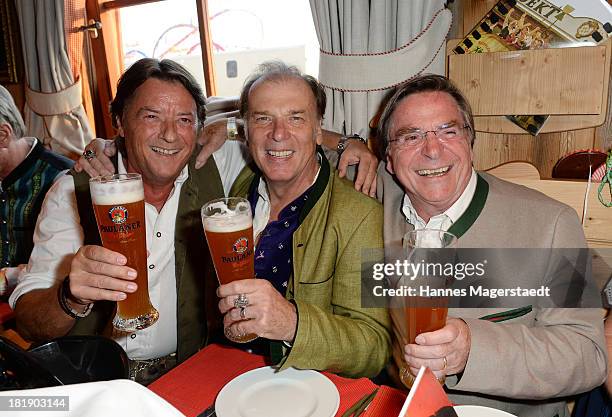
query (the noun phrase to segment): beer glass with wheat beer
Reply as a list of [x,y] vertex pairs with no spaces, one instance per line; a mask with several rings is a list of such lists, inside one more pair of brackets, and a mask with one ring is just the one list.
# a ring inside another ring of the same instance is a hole
[[124,255],[127,259],[127,265],[137,271],[137,292],[127,294],[126,300],[117,302],[117,312],[112,324],[116,329],[129,332],[144,329],[158,321],[159,313],[152,305],[149,297],[147,267],[146,226],[144,207],[144,192],[141,174],[129,173],[91,178],[89,182],[93,206],[102,244],[106,248]]
[[[205,204],[201,210],[203,226],[208,245],[220,285],[224,285],[233,281],[254,278],[254,249],[252,217],[250,204],[245,198],[231,197],[213,200]],[[248,334],[240,336],[225,335],[234,342],[245,343],[257,338],[257,334]]]
[[[410,280],[410,285],[418,290],[425,285],[433,294],[435,290],[444,290],[452,284],[453,277],[444,276],[441,271],[443,266],[454,263],[456,254],[457,238],[452,234],[443,230],[431,229],[417,229],[404,234],[403,243],[404,252],[409,262],[416,266],[421,266],[420,270],[411,276],[401,278]],[[391,312],[394,322],[394,327],[400,334],[404,344],[414,344],[417,336],[422,333],[438,330],[445,326],[448,309],[448,297],[431,295],[404,296],[402,309]],[[400,380],[410,389],[415,379],[402,359],[400,369]],[[440,382],[444,383],[445,377],[439,377]]]

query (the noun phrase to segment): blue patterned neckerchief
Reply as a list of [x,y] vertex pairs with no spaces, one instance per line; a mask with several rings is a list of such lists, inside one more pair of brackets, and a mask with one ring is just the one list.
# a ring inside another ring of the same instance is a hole
[[[301,224],[300,216],[315,185],[315,183],[301,195],[281,210],[276,221],[270,221],[261,233],[255,249],[255,277],[268,279],[278,291],[285,295],[289,279],[293,271],[292,261],[293,257],[293,249],[292,242],[293,234]],[[256,187],[248,197],[254,214],[259,197]]]

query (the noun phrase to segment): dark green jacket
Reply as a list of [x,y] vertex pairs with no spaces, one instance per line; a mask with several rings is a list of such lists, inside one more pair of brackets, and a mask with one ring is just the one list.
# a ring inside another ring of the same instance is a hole
[[[198,170],[194,169],[195,157],[198,153],[197,148],[189,163],[189,177],[181,189],[175,231],[175,263],[177,294],[177,355],[179,363],[195,353],[208,342],[208,337],[221,326],[221,319],[217,307],[216,289],[217,281],[203,231],[200,214],[200,209],[207,201],[224,196],[221,179],[213,158],[209,158],[205,166]],[[87,173],[74,174],[75,187],[79,213],[84,233],[84,245],[101,244],[92,207]],[[77,321],[70,334],[110,334],[116,303],[103,301],[96,303],[92,312],[88,317]]]

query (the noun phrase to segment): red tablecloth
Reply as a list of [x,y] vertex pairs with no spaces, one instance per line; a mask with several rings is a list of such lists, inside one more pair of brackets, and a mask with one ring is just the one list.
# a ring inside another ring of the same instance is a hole
[[0,301],[0,324],[6,322],[10,320],[14,317],[14,313],[10,306],[7,302],[4,302]]
[[[169,402],[188,417],[195,417],[214,402],[215,398],[224,385],[237,376],[250,370],[267,365],[263,357],[247,353],[237,349],[218,345],[210,345],[171,371],[149,386],[151,390]],[[338,388],[340,395],[340,404],[337,416],[341,416],[344,412],[365,395],[370,393],[379,386],[366,378],[356,379],[343,378],[329,373],[324,373]],[[394,416],[398,414],[406,395],[400,391],[387,387],[381,388],[363,417]]]

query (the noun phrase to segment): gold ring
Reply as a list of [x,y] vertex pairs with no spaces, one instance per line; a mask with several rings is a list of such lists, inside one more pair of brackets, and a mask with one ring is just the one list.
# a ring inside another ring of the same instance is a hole
[[443,358],[443,366],[442,370],[445,370],[447,367],[447,360],[446,356],[444,357]]

